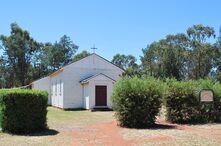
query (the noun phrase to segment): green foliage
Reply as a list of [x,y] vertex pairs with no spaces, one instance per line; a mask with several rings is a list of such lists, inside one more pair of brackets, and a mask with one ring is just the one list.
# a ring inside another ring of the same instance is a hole
[[178,34],[174,35],[170,35],[166,36],[166,38],[161,40],[157,42],[154,42],[146,47],[145,49],[142,49],[144,55],[142,57],[141,55],[141,60],[143,69],[147,71],[147,74],[156,77],[166,78],[168,77],[172,78],[173,77],[177,79],[182,79],[184,78],[185,66],[185,53],[187,49],[187,45],[188,39],[186,35],[184,34]]
[[125,70],[124,74],[122,75],[124,76],[133,77],[137,76],[140,77],[141,75],[141,71],[139,65],[136,63],[137,59],[132,55],[116,54],[113,58],[111,62],[117,66]]
[[[168,87],[168,91],[167,95],[165,99],[167,112],[167,120],[177,123],[197,123],[210,122],[219,121],[221,116],[221,101],[220,103],[221,97],[221,86],[219,83],[215,83],[210,80],[208,80],[190,81],[192,80],[186,81],[168,80],[167,83]],[[212,89],[214,92],[214,104],[201,103],[199,98],[199,94],[202,89]]]
[[221,70],[221,60],[220,62],[221,58],[221,26],[219,29],[219,37],[218,35],[217,40],[215,44],[214,43],[214,48],[216,49],[215,56],[216,54],[214,61],[215,59],[213,66],[214,64],[214,66],[216,69],[215,73],[216,71],[216,78],[221,84],[221,72],[220,74]]
[[184,33],[173,35],[167,35],[165,39],[162,39],[156,42],[154,42],[149,45],[144,49],[142,49],[143,53],[143,56],[141,56],[142,68],[145,70],[146,74],[156,77],[167,78],[175,78],[179,80],[186,79],[202,79],[207,77],[215,67],[219,69],[220,63],[220,55],[221,49],[219,41],[216,43],[216,47],[208,41],[216,36],[213,28],[211,27],[200,25],[193,25],[192,27],[188,28],[186,33]]
[[75,62],[90,55],[90,53],[85,50],[80,53],[75,55],[73,59],[73,62]]
[[136,69],[138,68],[138,64],[137,66],[136,62],[137,61],[135,57],[131,55],[127,55],[121,54],[123,55],[119,54],[116,54],[113,58],[111,62],[117,66],[121,68],[126,70],[127,69],[129,68]]
[[156,115],[158,114],[160,106],[161,106],[161,100],[163,95],[164,87],[161,81],[151,78],[146,79],[144,80],[136,77],[134,78],[125,78],[119,81],[114,88],[112,99],[113,100],[114,108],[116,111],[116,116],[121,126],[130,127],[134,127],[139,128],[153,125],[155,121]]
[[35,40],[31,36],[28,31],[23,29],[15,23],[11,23],[11,31],[10,36],[0,35],[0,52],[2,52],[2,55],[0,55],[0,87],[8,88],[15,87],[23,86],[28,84],[34,80],[47,75],[52,72],[71,62],[74,54],[78,48],[69,37],[65,35],[61,37],[59,41],[54,43],[40,43]]
[[44,46],[43,53],[41,57],[41,58],[46,65],[47,63],[47,66],[50,70],[55,71],[58,69],[71,62],[72,60],[73,55],[74,55],[78,48],[78,46],[74,44],[72,40],[67,36],[65,35],[60,38],[59,42],[55,42],[54,44],[48,43],[47,42]]
[[2,129],[3,132],[17,133],[20,134],[34,132],[38,131],[43,130],[47,127],[46,119],[47,111],[47,96],[48,96],[47,92],[34,90],[14,89],[4,89],[0,90],[0,125]]
[[28,31],[24,30],[17,25],[16,23],[12,23],[11,26],[11,32],[10,36],[6,36],[2,35],[1,34],[0,39],[2,46],[0,47],[2,50],[4,55],[3,56],[4,61],[7,62],[3,69],[11,75],[4,74],[4,77],[10,81],[8,86],[19,86],[28,84],[30,81],[28,77],[28,73],[30,70],[30,65],[32,61],[32,55],[40,48],[40,44],[33,39],[30,35]]

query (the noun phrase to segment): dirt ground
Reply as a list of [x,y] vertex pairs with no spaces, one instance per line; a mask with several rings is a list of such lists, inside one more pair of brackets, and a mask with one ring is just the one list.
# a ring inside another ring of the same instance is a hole
[[[84,146],[96,146],[100,145],[111,146],[127,146],[142,145],[150,143],[149,144],[151,145],[155,143],[160,145],[164,145],[163,143],[166,142],[176,141],[177,137],[170,134],[166,134],[164,133],[159,131],[159,128],[162,132],[162,130],[174,129],[173,130],[181,131],[188,134],[192,135],[196,135],[203,138],[208,139],[208,141],[211,141],[211,145],[221,145],[221,125],[219,128],[215,129],[214,130],[213,125],[205,125],[205,127],[202,125],[195,126],[191,125],[187,125],[171,124],[166,122],[162,119],[158,118],[156,123],[157,123],[156,127],[153,127],[153,131],[152,136],[146,136],[148,137],[137,135],[132,136],[134,137],[124,136],[122,133],[125,129],[130,131],[131,130],[137,130],[139,131],[141,129],[133,129],[123,128],[119,127],[116,121],[109,122],[100,124],[96,124],[84,127],[84,128],[79,131],[74,131],[72,132],[73,136],[73,141],[72,145],[75,146],[81,145]],[[210,146],[210,142],[206,142],[205,144],[209,144]],[[194,143],[197,145],[202,145],[199,143]],[[154,131],[154,129],[157,130],[158,128],[158,131]],[[175,142],[174,145],[176,145]],[[185,145],[185,143],[182,144]]]
[[125,128],[119,127],[114,117],[114,112],[101,112],[79,111],[65,111],[49,107],[48,116],[48,123],[50,130],[41,133],[37,133],[32,135],[13,135],[4,133],[0,133],[0,146],[138,146],[150,146],[175,146],[179,145],[184,146],[188,146],[192,145],[197,146],[221,146],[221,124],[214,124],[192,125],[185,125],[171,124],[166,122],[161,118],[157,118],[157,125],[150,129],[135,129]]

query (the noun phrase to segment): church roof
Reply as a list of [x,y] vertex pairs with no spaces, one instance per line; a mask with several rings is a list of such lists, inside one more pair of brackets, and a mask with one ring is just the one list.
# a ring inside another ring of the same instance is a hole
[[107,78],[108,78],[113,81],[116,82],[115,80],[108,76],[102,73],[100,73],[90,76],[87,77],[81,80],[80,81],[81,84],[87,83],[88,81],[98,76],[102,75],[106,77]]
[[118,66],[114,64],[108,60],[95,53],[93,53],[91,54],[76,61],[72,62],[68,63],[70,64],[65,65],[56,71],[50,74],[49,76],[65,68],[65,67],[80,61],[81,60],[82,60],[90,56],[95,55],[109,63],[120,69],[124,72],[125,72],[125,70]]
[[49,77],[54,75],[55,74],[59,72],[62,72],[65,67],[77,62],[90,56],[95,55],[109,63],[115,66],[120,69],[124,72],[125,72],[125,70],[114,64],[108,60],[95,53],[93,53],[89,55],[85,57],[84,57],[79,60],[72,62],[68,63],[70,64],[65,65],[56,71],[48,75],[36,80],[31,82],[29,85],[36,81],[37,81],[45,77]]
[[76,61],[72,62],[71,62],[68,64],[62,67],[61,69],[69,65],[77,62],[90,56],[94,55],[99,57],[100,58],[113,65],[125,72],[126,71],[122,68],[116,65],[110,61],[99,55],[95,53],[91,53],[91,54],[80,59]]

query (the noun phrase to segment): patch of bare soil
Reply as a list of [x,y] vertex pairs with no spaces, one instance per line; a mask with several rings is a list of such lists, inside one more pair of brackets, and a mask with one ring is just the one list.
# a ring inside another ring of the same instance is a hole
[[[118,126],[116,121],[101,123],[85,126],[82,127],[77,129],[73,129],[72,132],[65,133],[67,134],[71,137],[72,145],[75,146],[101,146],[99,145],[106,146],[126,146],[141,145],[146,142],[151,142],[161,144],[159,143],[169,142],[173,141],[177,139],[176,136],[168,134],[162,132],[164,128],[165,129],[171,129],[179,131],[183,131],[187,132],[191,134],[196,134],[202,137],[215,139],[216,140],[220,142],[221,142],[221,128],[217,128],[208,124],[204,125],[187,125],[173,124],[166,122],[162,119],[158,118],[156,124],[158,125],[155,127],[151,128],[149,132],[148,131],[149,136],[140,137],[138,136],[128,138],[128,137],[123,136],[121,132],[125,129],[119,126]],[[130,131],[132,129],[127,129]],[[153,135],[150,134],[153,133]]]
[[118,126],[116,122],[113,121],[113,122],[98,124],[86,127],[83,129],[79,131],[73,131],[73,146],[81,145],[88,146],[96,146],[100,145],[111,146],[129,146],[136,145],[137,142],[133,140],[125,139],[120,135],[120,130],[122,130],[122,128]]

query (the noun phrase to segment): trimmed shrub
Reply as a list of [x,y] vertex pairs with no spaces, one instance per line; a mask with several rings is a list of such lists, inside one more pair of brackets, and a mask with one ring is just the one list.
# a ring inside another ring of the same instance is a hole
[[152,78],[144,79],[140,79],[136,77],[134,78],[125,78],[119,81],[114,88],[112,97],[114,110],[117,111],[115,115],[118,120],[119,121],[121,126],[129,127],[133,128],[140,128],[150,126],[154,124],[156,117],[156,116],[159,112],[159,108],[161,107],[161,101],[163,94],[164,87],[162,82],[158,80]]
[[3,132],[8,132],[12,133],[21,134],[35,132],[43,130],[47,127],[46,121],[47,109],[47,96],[48,96],[47,92],[34,90],[16,89],[2,89],[4,90],[0,90],[0,125],[2,129]]
[[[167,82],[168,86],[168,92],[166,98],[165,98],[167,114],[166,116],[168,121],[175,123],[198,123],[211,122],[218,121],[220,120],[221,106],[221,85],[217,83],[214,83],[210,80],[188,81],[181,81],[171,80]],[[200,102],[199,94],[202,89],[212,89],[214,92],[214,100],[213,104],[203,103]]]

